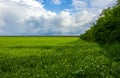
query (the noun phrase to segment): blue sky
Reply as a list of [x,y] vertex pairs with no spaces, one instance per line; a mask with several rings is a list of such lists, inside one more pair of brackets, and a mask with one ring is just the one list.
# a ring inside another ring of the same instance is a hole
[[61,3],[57,4],[56,5],[53,1],[47,0],[45,0],[41,3],[43,3],[45,9],[56,12],[57,13],[58,13],[66,9],[69,9],[73,7],[71,6],[72,4],[72,0],[61,0]]
[[0,0],[0,35],[79,35],[83,33],[88,29],[90,28],[90,23],[91,23],[98,19],[99,15],[102,11],[105,8],[113,6],[116,2],[116,0]]

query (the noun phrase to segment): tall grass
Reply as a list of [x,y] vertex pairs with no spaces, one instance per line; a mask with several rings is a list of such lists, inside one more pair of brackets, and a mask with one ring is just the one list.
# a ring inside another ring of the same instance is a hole
[[99,45],[95,43],[87,42],[81,40],[76,37],[1,37],[0,40],[0,78],[108,78],[118,78],[120,77],[119,72],[120,74],[120,61],[118,60],[114,60],[114,57],[116,57],[116,59],[119,59],[119,54],[118,56],[114,55],[112,58],[112,55],[116,53],[113,53],[111,56],[112,51],[119,52],[120,50],[120,49],[118,49],[120,46],[119,44],[114,45],[110,46],[99,46]]

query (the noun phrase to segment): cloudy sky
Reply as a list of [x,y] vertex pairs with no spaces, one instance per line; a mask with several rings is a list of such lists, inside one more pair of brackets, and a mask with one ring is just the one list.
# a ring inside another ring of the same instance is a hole
[[90,25],[90,23],[94,22],[98,17],[102,10],[115,4],[116,0],[0,0],[0,35],[78,35],[85,32],[85,30],[89,29]]

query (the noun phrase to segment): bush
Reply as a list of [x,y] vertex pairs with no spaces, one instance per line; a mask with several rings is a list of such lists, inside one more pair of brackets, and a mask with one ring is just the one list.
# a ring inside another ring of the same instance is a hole
[[[96,22],[97,23],[92,24],[91,28],[84,33],[85,34],[80,35],[80,38],[84,40],[90,41],[94,41],[100,43],[111,43],[120,42],[120,32],[119,34],[120,30],[120,8],[119,3],[117,5],[111,8],[110,8],[103,10],[103,11],[99,18]],[[117,1],[119,2],[119,0]]]

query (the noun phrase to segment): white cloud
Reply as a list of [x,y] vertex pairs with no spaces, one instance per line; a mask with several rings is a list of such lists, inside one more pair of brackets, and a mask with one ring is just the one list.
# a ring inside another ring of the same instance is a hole
[[41,4],[42,3],[40,3],[35,0],[11,0],[13,1],[20,4],[27,5],[33,8],[38,7],[42,9],[43,8]]
[[90,0],[92,1],[84,0],[71,0],[73,1],[72,5],[74,8],[74,10],[79,10],[88,9],[95,8],[96,10],[101,9],[103,9],[107,7],[113,6],[116,2],[118,0]]
[[57,5],[61,4],[61,0],[52,0],[53,3]]
[[[45,9],[43,4],[34,0],[0,0],[0,35],[77,35],[75,34],[79,35],[79,34],[84,32],[85,30],[89,28],[89,23],[95,20],[98,16],[100,12],[101,8],[99,4],[98,3],[100,2],[97,2],[94,0],[93,1],[91,4],[92,6],[99,6],[96,8],[97,7],[92,7],[88,8],[88,3],[82,0],[73,0],[73,2],[72,6],[73,6],[72,10],[78,10],[75,12],[61,11],[60,13],[56,13],[51,11],[49,11]],[[112,1],[113,0],[108,0],[107,4],[101,3],[101,6],[105,6],[110,4],[108,3]],[[54,0],[55,4],[59,4],[62,2],[59,0]],[[101,0],[96,0],[99,1]],[[96,2],[96,5],[95,4]]]
[[85,26],[83,25],[89,23],[94,20],[95,14],[92,12],[90,12],[85,10],[81,13],[77,13],[74,18],[75,20],[75,26]]
[[116,0],[92,0],[91,2],[92,6],[97,7],[104,8],[114,3],[115,3]]
[[72,6],[76,9],[74,10],[78,10],[78,9],[87,7],[87,3],[85,1],[77,0],[73,0]]

